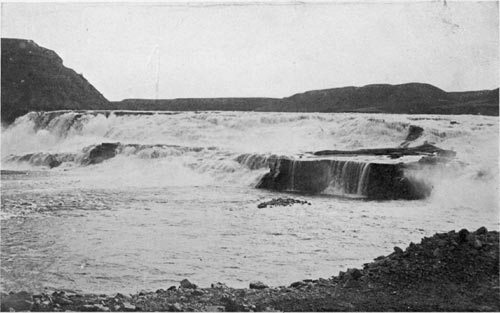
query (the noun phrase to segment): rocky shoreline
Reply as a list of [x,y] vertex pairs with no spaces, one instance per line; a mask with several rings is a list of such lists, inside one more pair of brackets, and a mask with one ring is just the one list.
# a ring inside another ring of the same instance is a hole
[[472,233],[464,229],[457,232],[438,233],[431,237],[424,237],[419,244],[410,243],[405,250],[395,246],[393,254],[377,257],[373,262],[365,264],[362,269],[350,269],[333,277],[294,282],[290,286],[270,287],[260,282],[252,282],[248,288],[238,289],[229,287],[222,283],[215,283],[209,288],[200,288],[186,279],[180,282],[180,286],[173,286],[153,292],[142,292],[132,295],[111,295],[79,294],[60,291],[49,294],[33,294],[22,292],[1,295],[1,311],[166,311],[362,311],[500,311],[499,256],[499,233],[482,227]]

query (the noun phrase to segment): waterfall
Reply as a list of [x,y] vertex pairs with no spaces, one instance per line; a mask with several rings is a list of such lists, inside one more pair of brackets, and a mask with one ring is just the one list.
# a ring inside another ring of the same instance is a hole
[[294,160],[293,159],[290,163],[290,176],[291,174],[290,183],[290,188],[289,186],[290,191],[295,191],[295,178],[296,174],[297,162]]
[[277,157],[274,155],[268,155],[258,154],[246,153],[240,155],[236,157],[235,161],[245,166],[251,170],[261,169],[264,168],[268,168],[270,160],[274,159]]
[[336,195],[349,195],[363,197],[367,195],[367,191],[370,167],[370,164],[366,162],[362,162],[338,160],[331,160],[330,171],[329,185],[326,191],[328,193],[332,193]]

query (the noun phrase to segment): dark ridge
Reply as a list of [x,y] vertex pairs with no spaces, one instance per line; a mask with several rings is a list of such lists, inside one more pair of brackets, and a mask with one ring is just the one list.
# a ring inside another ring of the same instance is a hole
[[272,106],[277,104],[281,99],[269,98],[181,98],[179,99],[166,99],[162,100],[146,99],[126,99],[119,102],[112,102],[115,108],[122,110],[150,110],[159,111],[163,110],[174,111],[197,111],[206,110],[229,111],[254,111],[261,107]]
[[414,83],[397,85],[369,85],[361,87],[348,87],[311,91],[294,95],[283,99],[278,104],[259,108],[263,111],[316,112],[343,112],[425,114],[473,114],[494,115],[499,116],[499,104],[498,89],[482,91],[460,92],[447,92],[429,84]]
[[11,123],[18,117],[32,111],[77,110],[130,110],[153,111],[255,111],[278,112],[351,112],[374,113],[429,114],[477,114],[499,116],[499,89],[461,92],[447,92],[429,84],[413,83],[394,85],[385,84],[369,85],[361,87],[347,87],[309,91],[280,99],[259,97],[233,98],[195,98],[173,99],[127,99],[116,102],[108,102],[83,76],[64,66],[61,58],[54,52],[39,46],[31,40],[2,38],[2,59],[1,96],[2,122]]
[[47,111],[67,109],[105,109],[110,108],[110,104],[102,94],[96,89],[81,75],[63,65],[63,61],[55,52],[39,46],[34,42],[30,40],[1,38],[1,96],[2,122],[10,123],[14,121],[16,117],[21,116],[31,111]]
[[140,99],[128,99],[113,103],[117,108],[127,110],[160,110],[183,111],[210,110],[285,112],[343,112],[376,113],[425,114],[477,114],[499,116],[499,89],[492,90],[461,92],[447,92],[429,84],[412,83],[397,85],[369,85],[362,87],[347,87],[309,91],[281,99],[271,98],[203,98],[162,100]]

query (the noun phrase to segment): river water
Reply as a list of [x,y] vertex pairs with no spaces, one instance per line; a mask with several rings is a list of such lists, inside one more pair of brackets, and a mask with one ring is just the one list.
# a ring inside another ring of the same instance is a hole
[[[250,281],[257,280],[276,286],[307,278],[329,277],[349,267],[358,267],[378,256],[391,253],[394,246],[404,247],[436,232],[485,227],[499,231],[498,167],[499,135],[498,117],[420,115],[218,112],[191,112],[146,115],[88,112],[29,113],[8,127],[2,127],[1,270],[1,291],[27,290],[35,292],[59,289],[99,293],[130,292],[167,288],[185,278],[203,287],[219,281],[235,287],[246,287]],[[433,187],[431,196],[423,200],[366,201],[328,194],[312,195],[281,193],[253,188],[267,169],[236,161],[243,155],[295,155],[316,150],[397,147],[406,137],[409,125],[424,127],[424,133],[414,144],[430,142],[441,148],[456,150],[458,167],[422,173]],[[124,149],[115,157],[98,164],[83,166],[80,161],[87,148],[104,142],[149,145],[142,149]],[[291,197],[306,200],[312,204],[257,209],[257,204],[277,197]],[[46,161],[50,154],[66,161],[51,169]]]

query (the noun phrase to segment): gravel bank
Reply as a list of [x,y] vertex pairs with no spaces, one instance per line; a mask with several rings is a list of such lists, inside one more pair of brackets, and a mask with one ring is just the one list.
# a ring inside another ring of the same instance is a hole
[[499,268],[499,233],[482,227],[474,232],[470,232],[464,229],[458,232],[440,233],[428,238],[423,238],[419,244],[410,243],[405,250],[395,246],[393,254],[378,257],[372,262],[364,265],[363,269],[350,269],[335,276],[313,280],[298,281],[288,286],[270,287],[260,282],[252,282],[248,288],[240,289],[231,288],[222,283],[215,283],[209,288],[200,288],[187,280],[183,280],[179,286],[173,286],[165,290],[161,289],[154,292],[142,292],[132,295],[109,295],[77,294],[60,291],[49,294],[32,294],[25,292],[2,294],[1,311],[17,310],[50,311],[244,311],[500,311]]

